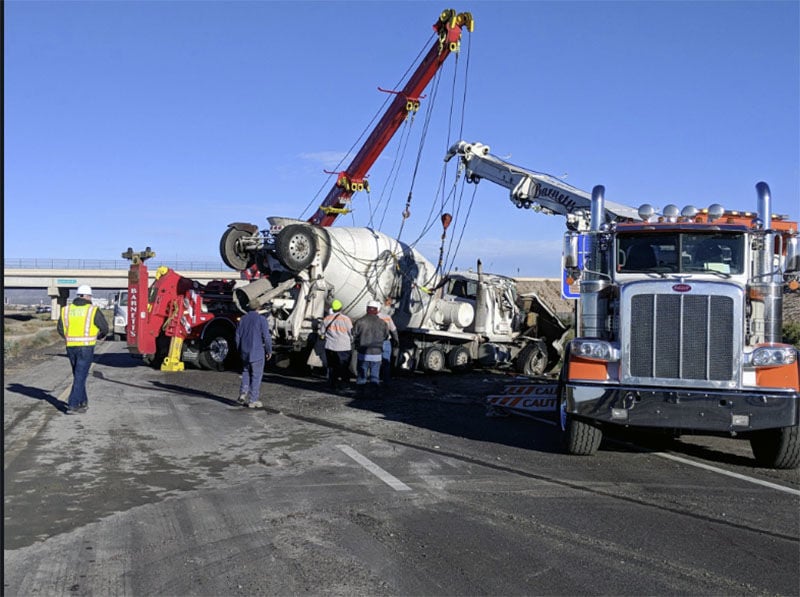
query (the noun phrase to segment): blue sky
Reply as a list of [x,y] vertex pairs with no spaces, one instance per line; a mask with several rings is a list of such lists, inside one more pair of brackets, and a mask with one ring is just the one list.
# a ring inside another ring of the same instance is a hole
[[[430,42],[431,26],[444,7],[474,14],[475,32],[465,35],[459,58],[449,57],[442,73],[413,190],[412,209],[400,240],[416,240],[440,198],[439,182],[444,172],[450,184],[456,171],[441,162],[449,144],[461,138],[490,145],[492,152],[522,167],[559,176],[584,191],[603,183],[608,199],[636,206],[642,203],[706,206],[717,201],[730,208],[755,210],[757,181],[769,182],[776,212],[800,216],[800,2],[461,2],[91,2],[5,2],[4,257],[117,259],[126,248],[152,247],[162,260],[218,260],[219,239],[229,222],[244,221],[266,227],[266,216],[308,217],[333,184],[323,170],[334,168],[381,108],[385,97],[376,87],[393,88]],[[448,264],[465,270],[481,258],[485,270],[513,275],[559,277],[563,219],[515,209],[505,189],[485,181],[479,185],[468,219],[464,203],[447,235],[462,242]],[[356,194],[352,215],[340,217],[336,225],[376,225],[389,235],[398,234],[426,109],[424,105],[411,127],[408,154],[396,179],[389,178],[399,139],[388,147],[371,172],[372,195]],[[434,226],[415,246],[433,262],[438,259],[441,228]],[[456,107],[451,118],[450,94],[456,88]]]

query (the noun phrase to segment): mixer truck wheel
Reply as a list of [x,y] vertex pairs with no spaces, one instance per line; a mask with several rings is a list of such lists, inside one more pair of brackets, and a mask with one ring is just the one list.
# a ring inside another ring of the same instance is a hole
[[446,361],[443,350],[435,346],[431,346],[422,351],[421,362],[422,367],[425,371],[432,372],[440,372],[444,370]]
[[545,373],[548,362],[548,356],[546,348],[541,342],[531,342],[520,351],[515,361],[516,369],[519,373],[528,376],[539,376]]
[[447,368],[455,372],[460,371],[464,371],[468,369],[471,361],[469,352],[467,348],[463,346],[457,346],[450,350],[447,355]]
[[293,224],[286,227],[278,234],[276,245],[276,253],[279,260],[286,268],[295,271],[304,270],[313,260],[317,249],[315,236],[311,229],[304,225]]
[[222,236],[220,242],[220,254],[223,261],[227,266],[235,270],[240,271],[247,269],[251,264],[249,255],[237,249],[237,241],[246,236],[250,236],[250,233],[239,229],[229,227]]

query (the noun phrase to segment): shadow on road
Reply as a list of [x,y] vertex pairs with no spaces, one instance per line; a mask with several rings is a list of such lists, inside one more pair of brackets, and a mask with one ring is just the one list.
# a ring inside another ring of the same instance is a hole
[[16,383],[12,383],[7,386],[8,391],[24,395],[30,398],[46,402],[58,410],[63,413],[66,412],[66,404],[50,394],[50,393],[40,388],[25,385]]
[[[383,390],[381,399],[358,399],[355,382],[351,381],[337,392],[330,392],[324,374],[318,373],[312,376],[298,377],[273,370],[265,374],[265,383],[320,393],[318,397],[305,395],[303,407],[285,415],[314,422],[325,417],[315,410],[315,403],[326,399],[326,395],[339,400],[344,399],[346,407],[376,413],[384,420],[397,422],[456,437],[548,453],[561,453],[560,434],[555,426],[521,417],[487,417],[483,401],[486,396],[501,392],[504,385],[521,382],[513,376],[483,370],[463,373],[434,375],[417,372],[394,372],[391,384]],[[544,412],[541,419],[554,418]],[[269,405],[268,395],[264,404]]]
[[131,368],[144,366],[141,358],[137,359],[128,353],[120,352],[113,352],[99,353],[95,352],[95,362],[101,365],[117,368]]
[[228,406],[240,406],[235,399],[231,399],[206,391],[173,384],[169,384],[157,381],[152,381],[151,383],[155,388],[172,393],[177,394],[202,398],[212,400]]

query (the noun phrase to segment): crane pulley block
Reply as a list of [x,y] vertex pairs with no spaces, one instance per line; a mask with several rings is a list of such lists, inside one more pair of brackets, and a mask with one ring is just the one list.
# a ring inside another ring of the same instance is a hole
[[[353,193],[366,190],[369,193],[369,186],[368,181],[364,178],[351,178],[347,172],[341,172],[338,177],[336,185],[342,188],[348,192]],[[339,197],[340,201],[346,199],[343,197]]]

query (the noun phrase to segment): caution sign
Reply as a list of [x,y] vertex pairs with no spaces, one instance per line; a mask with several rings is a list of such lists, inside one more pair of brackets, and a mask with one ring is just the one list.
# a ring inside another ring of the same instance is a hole
[[507,409],[525,412],[555,412],[557,405],[557,384],[517,384],[504,387],[504,394],[492,395],[485,397],[485,403],[488,409]]

